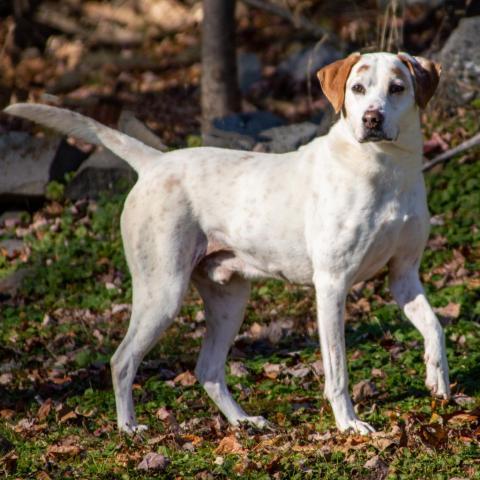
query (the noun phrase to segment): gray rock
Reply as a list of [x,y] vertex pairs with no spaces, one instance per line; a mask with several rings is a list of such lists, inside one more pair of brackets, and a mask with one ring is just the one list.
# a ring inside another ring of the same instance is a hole
[[244,150],[252,150],[261,152],[282,153],[296,150],[316,137],[327,133],[333,121],[333,115],[329,112],[319,112],[314,122],[304,122],[296,124],[286,125],[282,119],[268,112],[259,111],[232,115],[215,121],[210,133],[204,136],[204,145]]
[[35,137],[26,132],[14,131],[0,136],[0,179],[0,197],[7,202],[12,199],[26,199],[39,198],[45,195],[47,185],[51,180],[63,181],[66,173],[76,170],[87,155],[68,143],[59,136],[53,136]]
[[8,257],[12,257],[15,253],[20,253],[25,247],[25,245],[23,241],[18,239],[3,239],[5,240],[0,240],[0,251],[5,250],[7,254]]
[[168,148],[156,134],[152,132],[149,128],[134,116],[133,112],[126,110],[122,110],[118,123],[118,129],[122,132],[130,136],[139,140],[149,146],[163,152],[168,150]]
[[328,64],[344,57],[344,52],[329,44],[324,44],[318,47],[315,45],[305,48],[291,55],[278,65],[278,73],[289,75],[295,82],[305,82],[309,76],[312,77],[319,69]]
[[442,75],[438,91],[435,97],[435,103],[444,106],[458,106],[463,105],[480,96],[480,16],[463,18],[457,27],[451,34],[437,58],[442,65]]
[[276,153],[283,153],[296,150],[301,146],[309,142],[318,135],[318,125],[310,122],[301,123],[278,127],[268,129],[261,132],[261,136],[262,142],[256,145],[255,150],[260,151]]
[[12,228],[16,226],[21,224],[23,217],[28,214],[23,211],[12,210],[5,212],[0,215],[0,227],[2,226],[6,228]]
[[61,141],[60,137],[34,137],[24,132],[10,132],[0,136],[0,172],[0,195],[11,196],[25,196],[30,197],[43,196],[47,185],[50,180],[50,168]]
[[29,268],[22,268],[0,279],[0,296],[15,296],[19,290],[25,278],[33,273],[33,270]]
[[262,66],[259,57],[255,53],[245,52],[240,52],[237,59],[238,81],[240,89],[243,94],[247,93],[253,85],[261,80]]
[[77,200],[85,198],[98,198],[102,192],[109,191],[119,191],[123,185],[132,185],[136,179],[136,174],[132,168],[123,160],[107,150],[99,149],[90,156],[81,166],[71,181],[67,186],[65,192],[66,197],[73,200]]
[[266,129],[283,125],[284,121],[279,117],[269,112],[261,111],[235,114],[219,119],[215,120],[209,133],[203,135],[203,145],[244,150],[251,150],[260,141],[259,134]]

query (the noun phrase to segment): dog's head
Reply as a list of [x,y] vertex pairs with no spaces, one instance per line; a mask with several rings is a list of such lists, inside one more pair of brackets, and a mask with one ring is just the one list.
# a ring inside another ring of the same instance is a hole
[[402,53],[396,54],[382,53],[364,54],[355,53],[342,60],[337,61],[321,69],[317,74],[324,92],[337,113],[340,112],[352,131],[358,142],[396,141],[402,126],[417,109],[425,107],[435,91],[439,80],[440,66],[432,61]]

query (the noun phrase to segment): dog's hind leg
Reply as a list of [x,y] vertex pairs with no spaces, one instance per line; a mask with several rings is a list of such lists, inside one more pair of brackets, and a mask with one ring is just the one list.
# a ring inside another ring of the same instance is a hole
[[133,307],[129,327],[126,335],[113,356],[111,362],[112,377],[115,394],[117,413],[118,429],[130,433],[147,429],[146,425],[138,425],[136,420],[132,394],[132,386],[138,368],[143,358],[156,343],[161,335],[173,321],[177,314],[189,280],[179,276],[175,278],[169,278],[157,285],[156,295],[149,295],[149,291],[137,281],[134,281]]
[[132,315],[127,333],[111,360],[112,377],[117,410],[118,428],[129,433],[147,428],[136,423],[132,394],[132,386],[139,364],[147,353],[156,343],[160,336],[173,321],[179,310],[188,285],[192,269],[192,263],[196,246],[197,230],[186,209],[182,212],[178,206],[175,217],[170,216],[153,221],[144,211],[146,202],[140,202],[131,194],[126,203],[122,217],[122,233],[126,257],[132,276]]
[[225,379],[225,363],[229,349],[243,321],[246,306],[250,292],[250,282],[236,275],[232,276],[227,284],[217,284],[198,271],[191,277],[204,302],[206,317],[206,334],[203,341],[195,372],[198,380],[202,385],[212,400],[226,417],[231,424],[236,425],[245,422],[261,428],[266,426],[268,422],[262,416],[250,416],[236,403],[227,387]]

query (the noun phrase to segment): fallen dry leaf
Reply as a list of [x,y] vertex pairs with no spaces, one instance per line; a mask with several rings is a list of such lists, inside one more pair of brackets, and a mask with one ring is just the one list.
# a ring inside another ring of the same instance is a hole
[[171,416],[171,412],[167,409],[165,407],[161,407],[155,412],[155,416],[159,419],[161,420],[165,420],[167,419]]
[[461,411],[456,413],[448,415],[448,419],[447,421],[449,424],[458,425],[466,423],[478,422],[480,419],[480,412],[476,411],[466,412]]
[[182,435],[182,439],[193,444],[195,446],[200,445],[204,442],[203,438],[197,435],[191,434],[185,434],[187,435]]
[[280,373],[284,366],[285,365],[279,364],[266,363],[263,366],[264,375],[269,378],[272,379],[276,379]]
[[1,410],[0,411],[0,418],[6,419],[10,419],[11,418],[15,415],[15,411],[11,409],[3,409]]
[[196,377],[189,371],[188,370],[178,375],[173,379],[174,383],[178,383],[183,386],[190,386],[194,385],[197,381]]
[[291,450],[295,452],[307,453],[311,453],[315,452],[319,450],[319,447],[315,445],[295,445],[291,447]]
[[60,416],[59,417],[59,423],[65,423],[69,421],[69,420],[73,420],[78,418],[77,414],[72,410],[70,410]]
[[475,398],[466,395],[462,393],[460,393],[452,396],[452,400],[458,405],[463,406],[467,406],[472,404],[476,402]]
[[311,368],[307,365],[301,363],[285,370],[285,373],[296,378],[303,378],[307,376],[311,372]]
[[45,400],[41,406],[40,407],[37,413],[37,418],[40,422],[41,421],[45,420],[48,416],[51,410],[52,410],[53,404],[52,400],[50,398],[46,400]]
[[239,377],[244,377],[248,375],[248,371],[244,364],[241,362],[237,361],[233,361],[229,363],[230,369],[230,373],[232,376]]
[[370,398],[377,396],[379,392],[378,391],[375,384],[369,380],[363,380],[353,386],[352,395],[354,402],[358,403]]
[[80,446],[76,445],[51,445],[47,450],[47,456],[66,456],[70,457],[78,455],[82,450]]
[[0,375],[0,385],[2,385],[4,386],[9,384],[13,379],[13,374],[9,372],[8,372]]
[[39,472],[36,476],[36,480],[51,480],[51,478],[47,473],[43,471],[44,472]]
[[449,145],[442,137],[438,132],[433,132],[430,139],[426,139],[424,143],[423,150],[424,154],[428,154],[434,151],[439,151],[443,152],[449,149]]
[[385,378],[385,372],[384,372],[380,369],[377,368],[373,368],[371,372],[372,377],[383,378]]
[[434,308],[435,313],[436,313],[445,318],[450,320],[458,318],[460,314],[461,305],[457,303],[451,302],[444,307],[440,307]]
[[245,451],[234,435],[230,435],[223,438],[220,442],[218,446],[214,451],[217,455],[234,454],[242,454],[246,453]]
[[167,467],[170,462],[168,458],[163,455],[154,452],[150,452],[145,455],[142,460],[137,466],[137,470],[150,471],[152,470],[157,471],[163,471]]
[[311,366],[313,373],[317,376],[322,376],[324,373],[323,363],[321,359],[319,359],[312,363]]
[[388,471],[388,465],[377,455],[375,455],[367,461],[364,465],[364,468],[371,470],[379,470],[383,472],[381,473],[386,473],[387,469]]

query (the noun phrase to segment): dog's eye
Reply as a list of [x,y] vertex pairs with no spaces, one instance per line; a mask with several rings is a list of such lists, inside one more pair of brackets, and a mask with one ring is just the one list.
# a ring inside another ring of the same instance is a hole
[[365,90],[366,91],[364,86],[360,84],[354,84],[351,89],[356,94],[365,94]]
[[402,93],[405,89],[406,88],[402,85],[398,84],[391,84],[389,88],[389,93],[392,94],[397,94]]

